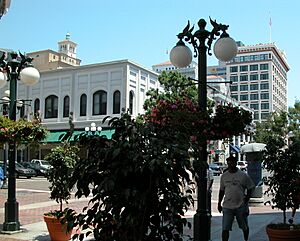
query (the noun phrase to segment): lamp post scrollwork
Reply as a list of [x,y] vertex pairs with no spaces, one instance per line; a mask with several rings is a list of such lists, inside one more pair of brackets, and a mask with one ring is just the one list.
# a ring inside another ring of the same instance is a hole
[[[38,71],[31,66],[32,58],[27,57],[20,53],[18,54],[14,52],[7,54],[9,55],[3,54],[0,58],[0,89],[6,85],[6,81],[10,83],[9,94],[9,118],[14,121],[16,121],[17,103],[17,81],[20,80],[26,85],[30,86],[35,84],[39,81],[40,75]],[[8,161],[9,159],[8,168],[8,198],[5,204],[5,220],[3,224],[3,231],[16,231],[20,230],[19,216],[19,212],[18,203],[16,199],[16,178],[15,174],[16,152],[16,143],[10,143],[9,146]]]
[[[207,111],[207,54],[211,56],[211,46],[216,37],[220,36],[214,46],[214,54],[219,60],[225,62],[229,61],[237,55],[237,46],[234,40],[227,34],[228,25],[220,24],[210,18],[210,22],[213,28],[211,31],[205,30],[206,22],[203,18],[198,21],[199,29],[194,32],[194,26],[191,27],[189,22],[182,32],[177,35],[179,40],[175,47],[170,51],[170,60],[173,65],[179,68],[187,67],[191,62],[193,57],[192,52],[185,44],[184,42],[191,44],[194,51],[194,57],[198,57],[198,104],[201,111]],[[211,217],[208,210],[207,201],[207,144],[203,143],[199,148],[197,157],[195,157],[194,163],[194,167],[197,174],[196,179],[198,189],[197,192],[197,196],[198,204],[196,213],[194,217],[194,241],[206,241],[210,240],[210,229]]]

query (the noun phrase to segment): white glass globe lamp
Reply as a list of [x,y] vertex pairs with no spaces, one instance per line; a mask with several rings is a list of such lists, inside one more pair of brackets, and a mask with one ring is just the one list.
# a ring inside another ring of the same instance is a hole
[[20,73],[20,78],[22,82],[26,85],[31,86],[35,84],[39,81],[40,77],[38,70],[33,67],[25,67]]
[[237,47],[236,43],[232,38],[228,37],[220,37],[216,42],[214,46],[214,53],[215,55],[220,61],[227,62],[231,60],[236,56],[237,52]]
[[173,47],[170,53],[170,60],[172,64],[176,67],[181,68],[187,67],[192,61],[192,53],[190,49],[180,40],[175,47]]
[[0,89],[4,87],[6,85],[7,79],[6,74],[5,74],[2,72],[0,72]]

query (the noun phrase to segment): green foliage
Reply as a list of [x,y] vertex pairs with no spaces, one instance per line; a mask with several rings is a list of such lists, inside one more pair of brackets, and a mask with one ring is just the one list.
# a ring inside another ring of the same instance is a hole
[[292,133],[293,137],[291,138],[300,138],[300,102],[296,101],[293,107],[289,107],[288,112],[280,111],[282,112],[275,112],[271,114],[266,121],[260,123],[256,123],[256,131],[254,135],[254,141],[261,143],[267,143],[268,139],[274,135],[285,136]]
[[51,168],[46,172],[46,178],[51,184],[49,188],[51,192],[50,198],[54,200],[60,204],[60,210],[55,211],[56,216],[63,212],[62,206],[64,201],[67,203],[70,197],[70,193],[73,187],[69,185],[74,169],[76,163],[79,159],[78,152],[79,152],[79,148],[75,146],[72,146],[68,143],[63,143],[63,144],[52,149],[50,153],[46,155],[45,159],[51,164]]
[[194,102],[195,106],[197,102],[197,86],[193,80],[188,79],[177,71],[167,72],[163,71],[159,77],[158,80],[161,86],[165,89],[163,92],[156,89],[152,89],[147,92],[148,99],[145,101],[144,108],[146,111],[150,111],[154,107],[155,107],[157,102],[161,100],[172,102],[186,98],[190,99]]
[[189,225],[186,219],[182,217],[189,206],[193,204],[191,181],[188,170],[192,171],[188,150],[189,145],[183,132],[160,132],[150,123],[137,124],[128,114],[123,114],[120,119],[116,118],[110,122],[111,127],[116,129],[111,141],[103,137],[82,137],[81,144],[88,148],[88,157],[78,162],[74,172],[72,186],[75,182],[77,187],[76,197],[93,195],[89,205],[82,214],[77,215],[74,225],[78,224],[84,229],[93,227],[93,233],[96,240],[134,241],[149,240],[182,240],[184,226]]
[[298,101],[296,101],[294,105],[294,107],[289,107],[288,111],[289,125],[289,131],[292,131],[293,135],[298,137],[299,139],[300,135],[300,127],[299,129],[300,121],[300,102]]
[[274,137],[274,135],[279,136],[279,137],[287,135],[288,131],[289,131],[288,126],[288,116],[286,112],[275,112],[271,114],[270,114],[268,118],[265,122],[257,123],[256,124],[256,131],[254,135],[254,138],[255,142],[262,143],[267,143],[269,139]]
[[294,206],[293,198],[295,194],[300,192],[300,187],[296,183],[297,178],[299,178],[300,168],[300,151],[300,139],[292,143],[288,146],[286,146],[286,141],[284,136],[279,136],[276,132],[273,136],[269,136],[268,140],[266,144],[266,149],[263,153],[262,161],[265,169],[270,172],[269,176],[264,178],[264,182],[267,186],[266,194],[271,198],[264,204],[270,204],[273,208],[277,208],[283,211],[283,223],[286,223],[286,211]]

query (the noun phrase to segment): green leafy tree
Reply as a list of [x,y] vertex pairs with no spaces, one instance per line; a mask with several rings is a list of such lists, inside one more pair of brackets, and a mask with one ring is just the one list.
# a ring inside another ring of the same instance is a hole
[[[175,127],[171,133],[168,129],[159,129],[151,122],[138,123],[125,112],[120,119],[114,118],[109,123],[111,127],[115,129],[115,133],[110,141],[102,136],[83,136],[80,143],[88,149],[88,157],[78,162],[73,175],[71,186],[76,183],[77,188],[76,197],[92,195],[89,206],[85,208],[83,213],[74,216],[74,226],[79,225],[83,230],[91,229],[96,240],[135,241],[150,240],[148,241],[183,240],[183,226],[190,225],[183,216],[185,211],[193,204],[192,191],[193,193],[192,183],[188,170],[192,171],[188,150],[189,144],[186,140],[188,135]],[[80,234],[81,240],[85,234]]]
[[262,159],[264,167],[271,174],[264,178],[264,182],[267,188],[266,193],[271,199],[264,204],[270,204],[273,208],[277,208],[283,211],[283,219],[282,223],[287,225],[288,229],[286,214],[287,210],[295,206],[294,199],[295,194],[299,193],[300,189],[299,185],[296,185],[296,181],[299,177],[300,169],[300,138],[296,139],[288,145],[286,144],[286,140],[284,136],[280,136],[275,133],[274,136],[270,135],[266,143],[265,151],[263,151],[263,157]]
[[261,123],[257,122],[256,125],[256,130],[254,134],[254,141],[261,143],[267,143],[270,138],[273,138],[274,135],[282,136],[285,138],[289,138],[292,136],[294,137],[291,139],[300,138],[300,105],[299,101],[295,101],[294,107],[289,107],[288,112],[283,111],[279,112],[275,112],[271,113],[267,120]]
[[285,112],[275,112],[271,114],[270,114],[267,120],[263,122],[257,122],[256,125],[256,130],[254,136],[254,138],[255,142],[262,143],[267,143],[269,139],[274,137],[274,135],[276,135],[280,137],[283,136],[285,137],[288,133],[289,132],[288,123],[288,114]]
[[[198,104],[198,88],[197,83],[193,80],[189,79],[180,73],[176,71],[167,72],[163,71],[159,77],[158,80],[163,89],[163,90],[156,89],[152,89],[147,92],[148,99],[145,101],[144,108],[146,111],[150,111],[154,107],[156,106],[157,102],[163,100],[171,102],[175,102],[179,100],[190,99],[196,107]],[[208,100],[207,104],[210,111],[211,112],[214,105],[214,101]]]
[[45,160],[46,160],[50,163],[51,167],[46,173],[46,177],[50,184],[50,198],[56,201],[60,205],[60,209],[55,211],[51,211],[45,215],[53,215],[58,217],[62,217],[64,212],[63,211],[63,204],[64,202],[68,203],[69,198],[70,200],[72,186],[69,185],[71,177],[73,173],[76,162],[79,160],[78,152],[79,154],[79,148],[76,146],[72,146],[66,142],[52,149],[50,153],[45,156]]

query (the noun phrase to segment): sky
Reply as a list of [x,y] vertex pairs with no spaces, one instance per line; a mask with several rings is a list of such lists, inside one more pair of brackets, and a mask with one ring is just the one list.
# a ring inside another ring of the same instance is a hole
[[[124,59],[128,59],[150,69],[154,65],[169,60],[169,52],[178,40],[176,36],[187,24],[188,20],[197,27],[197,22],[202,18],[208,22],[207,31],[212,29],[209,21],[209,17],[220,23],[229,25],[228,34],[237,41],[241,41],[246,45],[251,45],[274,42],[278,48],[285,52],[290,68],[288,75],[288,105],[292,107],[296,100],[300,100],[300,48],[298,42],[300,38],[300,20],[299,16],[300,0],[213,0],[207,1],[197,0],[86,0],[11,0],[11,5],[7,14],[0,19],[0,48],[5,48],[24,53],[47,49],[58,50],[57,42],[65,39],[66,33],[70,33],[72,41],[77,43],[77,57],[82,60],[82,65],[91,64]],[[213,56],[208,56],[208,65],[214,65],[218,63],[217,59]]]

